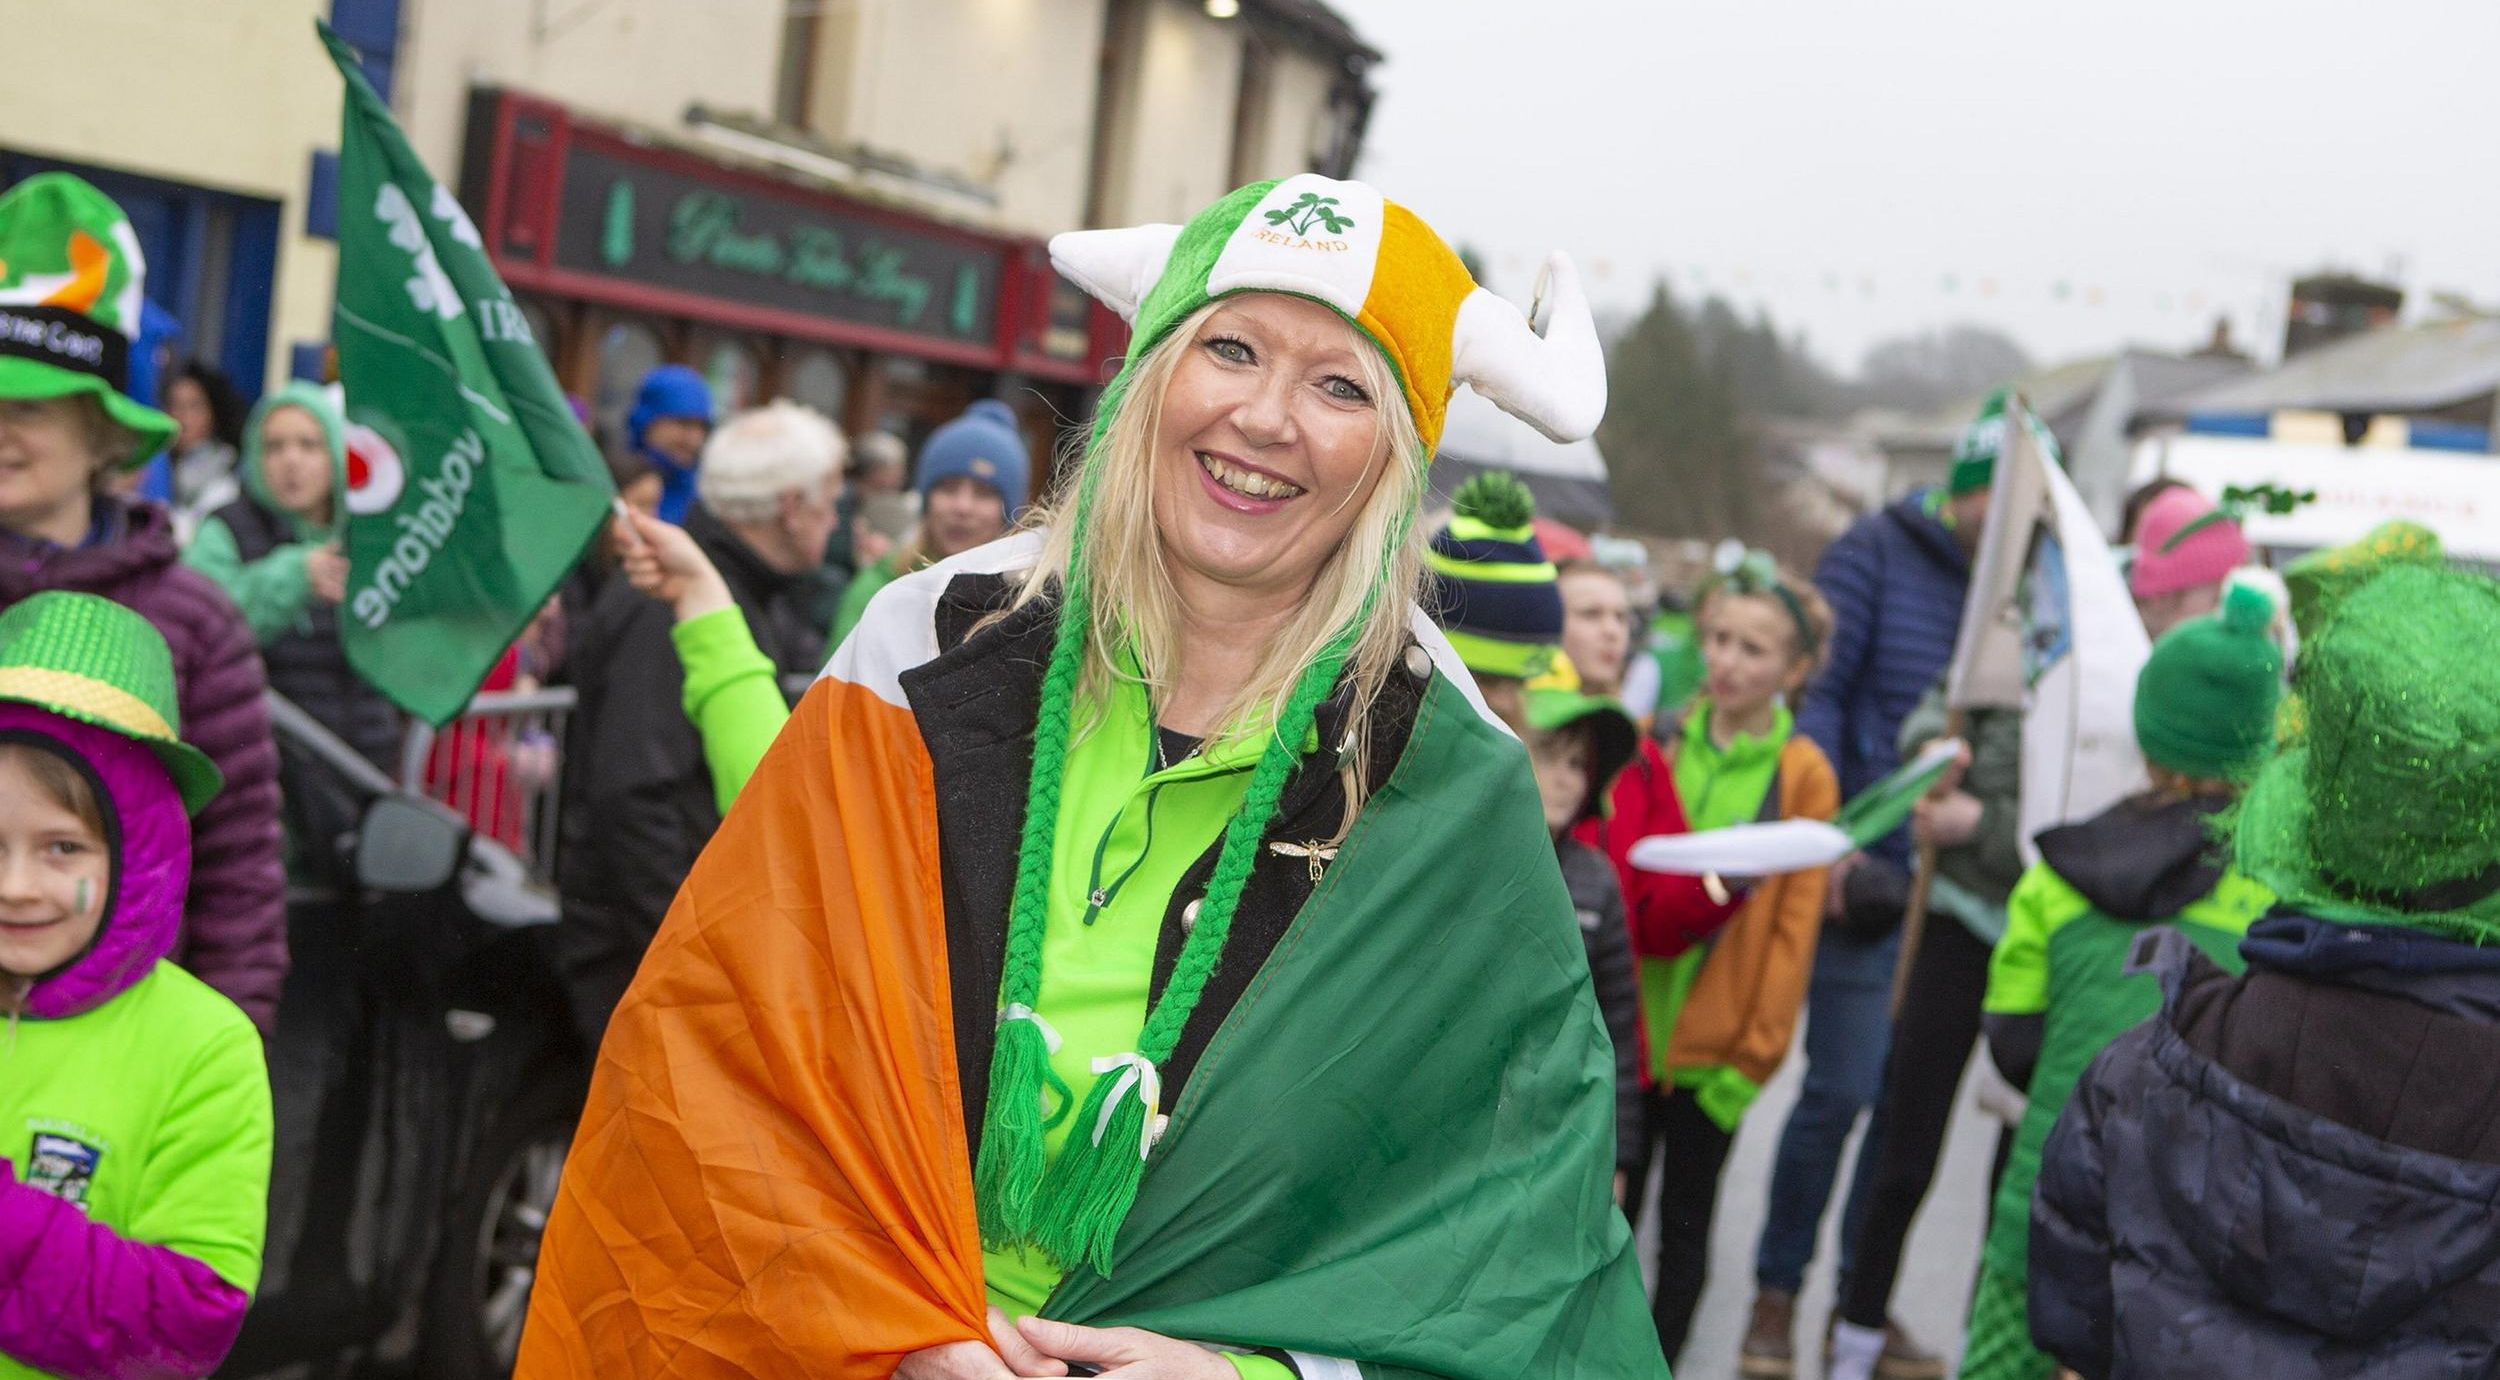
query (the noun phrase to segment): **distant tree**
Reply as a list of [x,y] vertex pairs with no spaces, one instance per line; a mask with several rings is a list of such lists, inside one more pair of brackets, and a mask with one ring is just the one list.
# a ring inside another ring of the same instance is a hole
[[1862,360],[1856,385],[1864,403],[1917,411],[1931,409],[1985,391],[2031,369],[2033,361],[2008,335],[1989,327],[1963,324],[1886,340],[1869,348]]
[[1610,406],[1598,439],[1609,460],[1612,493],[1620,522],[1628,528],[1663,535],[1717,536],[1749,530],[1761,496],[1755,491],[1752,435],[1733,392],[1728,352],[1710,348],[1713,333],[1723,335],[1734,316],[1720,302],[1707,305],[1697,320],[1689,319],[1661,281],[1643,312],[1615,339],[1609,352]]

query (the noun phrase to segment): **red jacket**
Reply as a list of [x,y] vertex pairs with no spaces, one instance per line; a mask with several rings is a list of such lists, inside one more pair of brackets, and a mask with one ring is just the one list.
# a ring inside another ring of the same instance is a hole
[[1645,872],[1632,867],[1628,857],[1633,844],[1646,836],[1687,833],[1690,828],[1675,788],[1671,766],[1657,741],[1644,737],[1639,752],[1619,776],[1610,793],[1606,817],[1581,822],[1573,837],[1604,852],[1613,864],[1626,901],[1626,914],[1636,955],[1643,958],[1672,958],[1711,936],[1733,916],[1745,898],[1732,892],[1726,902],[1713,901],[1699,877]]
[[224,774],[224,788],[192,822],[192,868],[174,960],[242,1008],[265,1033],[270,1029],[287,966],[278,756],[264,700],[265,672],[254,638],[232,600],[206,576],[180,564],[170,518],[162,507],[98,499],[98,516],[113,539],[89,546],[59,548],[0,533],[0,609],[45,590],[72,590],[108,597],[141,613],[163,634],[173,654],[182,737],[208,755]]

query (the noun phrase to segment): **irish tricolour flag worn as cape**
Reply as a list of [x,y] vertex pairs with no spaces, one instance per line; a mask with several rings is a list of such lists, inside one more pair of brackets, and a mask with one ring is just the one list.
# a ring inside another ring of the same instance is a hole
[[[885,1377],[913,1351],[986,1337],[983,1238],[1051,1242],[991,1213],[974,1175],[1005,1181],[1022,1167],[993,1155],[1001,1138],[1000,1070],[1036,1023],[1018,1018],[1016,926],[995,858],[965,856],[973,834],[1031,861],[1035,803],[1064,763],[1068,726],[1063,658],[1085,638],[1083,582],[995,618],[982,616],[1041,549],[1032,533],[960,556],[888,586],[797,710],[688,879],[610,1027],[542,1255],[519,1377]],[[1176,1092],[1102,1079],[1053,1168],[1082,1153],[1131,1157],[1109,1234],[1066,1251],[1046,1316],[1308,1357],[1307,1375],[1389,1377],[1664,1377],[1626,1227],[1612,1202],[1612,1059],[1525,753],[1487,712],[1440,634],[1410,604],[1398,752],[1265,955],[1229,970],[1239,988]],[[1566,263],[1534,319],[1480,291],[1422,221],[1357,184],[1303,177],[1241,189],[1186,226],[1061,237],[1061,268],[1137,322],[1132,364],[1199,304],[1231,291],[1292,291],[1336,307],[1389,357],[1428,440],[1456,377],[1557,432],[1596,424],[1604,387],[1597,346]],[[1271,748],[1300,766],[1341,652],[1295,694]],[[1266,854],[1255,780],[1220,848]],[[1219,864],[1188,936],[1221,938],[1227,918]],[[968,773],[1032,782],[1033,797],[961,789]],[[1152,1009],[1136,1060],[1163,1062]]]

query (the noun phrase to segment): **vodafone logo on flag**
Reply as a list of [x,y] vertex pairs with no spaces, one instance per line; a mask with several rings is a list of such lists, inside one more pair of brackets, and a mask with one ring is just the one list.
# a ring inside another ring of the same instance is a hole
[[351,422],[346,428],[347,507],[352,514],[371,515],[388,511],[397,502],[406,485],[406,469],[400,456],[385,438],[368,426]]

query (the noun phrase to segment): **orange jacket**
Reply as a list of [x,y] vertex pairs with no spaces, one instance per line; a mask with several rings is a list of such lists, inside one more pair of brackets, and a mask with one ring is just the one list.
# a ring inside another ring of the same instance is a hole
[[[1746,902],[1718,933],[1682,1007],[1665,1056],[1669,1069],[1731,1066],[1758,1085],[1767,1082],[1787,1053],[1805,995],[1822,919],[1828,868],[1775,875],[1754,888]],[[1799,732],[1783,746],[1778,766],[1779,818],[1832,819],[1840,805],[1837,777],[1827,759],[1809,738]]]

